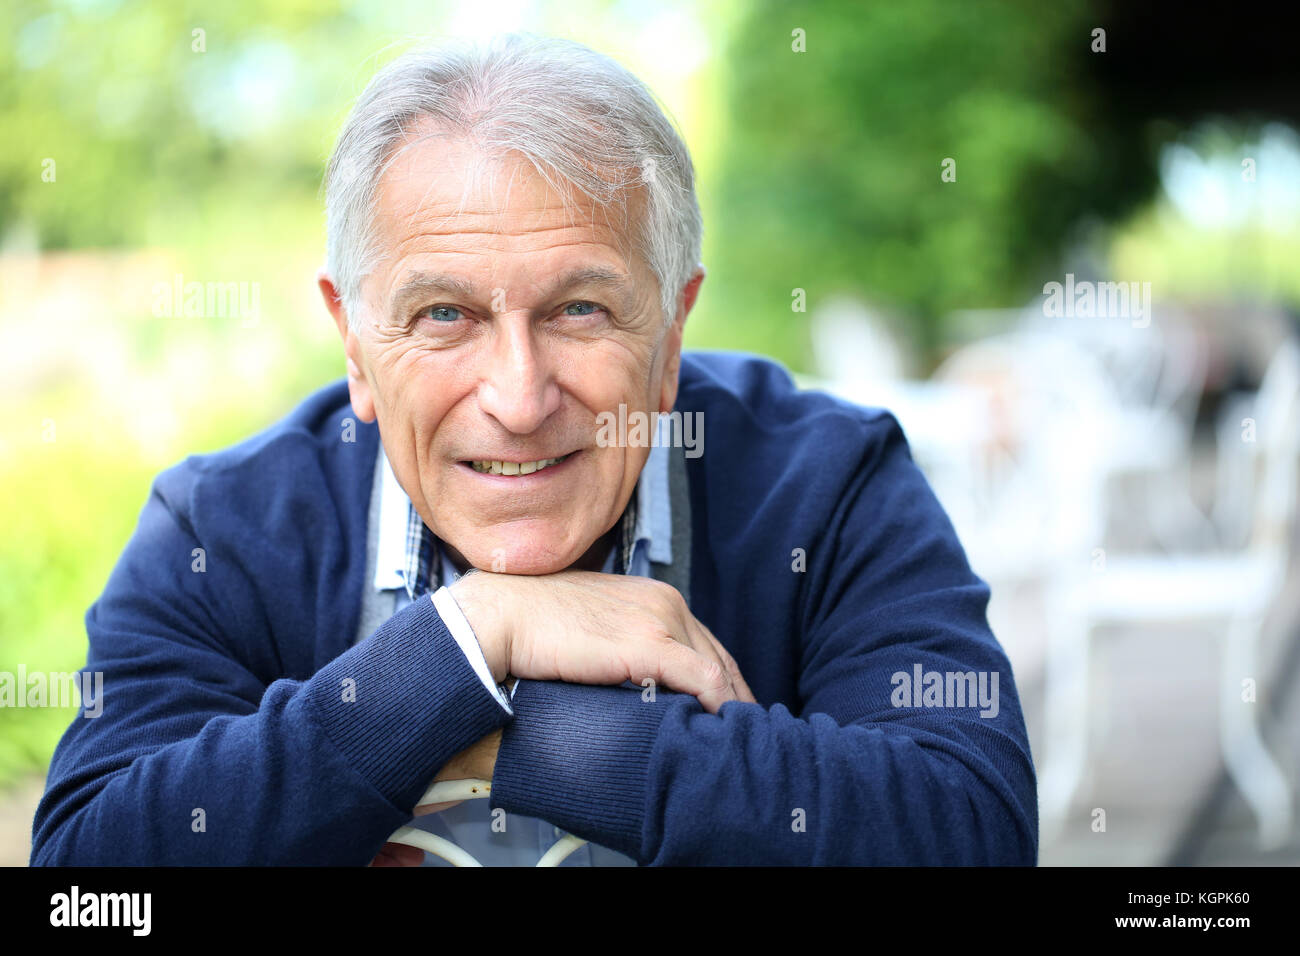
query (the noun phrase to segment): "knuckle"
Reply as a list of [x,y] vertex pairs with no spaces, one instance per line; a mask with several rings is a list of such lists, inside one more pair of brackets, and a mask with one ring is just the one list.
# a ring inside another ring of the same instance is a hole
[[729,685],[729,676],[723,664],[718,659],[707,659],[704,664],[703,676],[707,687],[712,690],[723,690]]
[[655,606],[663,611],[677,613],[683,604],[683,600],[679,591],[670,584],[654,579],[648,579],[650,593]]
[[660,615],[648,614],[642,618],[637,629],[638,635],[644,640],[662,649],[668,649],[672,645],[678,643],[679,638],[674,631],[671,621]]
[[644,585],[654,592],[665,596],[675,593],[676,589],[666,582],[655,578],[642,578]]
[[677,643],[674,636],[668,627],[658,620],[652,620],[645,626],[644,635],[650,642],[666,648]]

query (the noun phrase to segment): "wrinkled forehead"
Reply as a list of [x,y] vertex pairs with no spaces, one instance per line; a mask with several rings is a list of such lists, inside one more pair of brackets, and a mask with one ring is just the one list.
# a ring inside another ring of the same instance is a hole
[[540,172],[522,152],[487,153],[464,135],[449,133],[428,124],[413,129],[387,162],[377,185],[374,208],[374,236],[385,258],[416,242],[427,241],[436,246],[461,243],[488,250],[527,252],[566,243],[591,243],[606,246],[633,271],[645,267],[635,232],[646,201],[641,189],[624,190],[601,203],[551,172]]

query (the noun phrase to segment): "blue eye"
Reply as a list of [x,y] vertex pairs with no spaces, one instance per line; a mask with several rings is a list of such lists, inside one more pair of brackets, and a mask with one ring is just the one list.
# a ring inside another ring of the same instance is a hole
[[[599,307],[592,303],[588,302],[575,302],[565,307],[565,314],[581,316],[594,314],[595,312],[600,311]],[[585,309],[590,311],[572,311],[575,309]]]
[[422,316],[427,315],[435,321],[440,323],[453,322],[460,318],[463,314],[456,308],[443,306],[426,308],[420,313]]

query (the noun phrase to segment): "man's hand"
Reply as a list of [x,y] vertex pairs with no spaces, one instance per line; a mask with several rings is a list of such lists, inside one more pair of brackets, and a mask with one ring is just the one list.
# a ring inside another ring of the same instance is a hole
[[680,593],[670,585],[649,578],[568,570],[548,575],[512,575],[478,571],[463,576],[449,588],[478,639],[495,680],[500,681],[507,672],[521,678],[614,686],[628,680],[640,685],[647,677],[666,687],[696,696],[705,710],[715,714],[726,701],[756,702],[731,655],[690,611]]
[[[641,683],[646,676],[676,691],[693,694],[711,714],[729,700],[757,702],[733,658],[704,625],[693,616],[677,589],[649,578],[565,570],[552,575],[530,576],[477,572],[463,576],[449,588],[476,635],[495,681],[502,682],[506,676],[594,684]],[[498,728],[444,763],[434,780],[491,779],[503,733]],[[421,851],[398,844],[385,844],[371,866],[418,866],[424,858]],[[438,812],[463,801],[453,801],[415,807],[415,816]]]

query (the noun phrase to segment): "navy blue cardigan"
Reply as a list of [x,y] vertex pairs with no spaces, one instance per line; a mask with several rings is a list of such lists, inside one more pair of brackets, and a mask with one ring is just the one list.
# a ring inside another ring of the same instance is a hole
[[[279,424],[230,449],[188,459],[158,475],[131,540],[86,618],[89,670],[103,672],[103,715],[76,718],[56,749],[33,827],[33,864],[367,864],[392,832],[409,821],[414,804],[445,760],[495,728],[504,728],[491,805],[541,818],[648,864],[1036,864],[1038,835],[1035,771],[1009,661],[986,623],[987,587],[975,574],[892,415],[795,388],[785,371],[767,360],[733,353],[686,353],[677,410],[704,413],[704,455],[687,459],[692,524],[691,609],[732,653],[760,703],[731,702],[709,715],[692,696],[661,690],[647,703],[640,689],[523,680],[515,693],[513,719],[487,694],[427,598],[410,605],[354,646],[366,564],[366,520],[379,432],[356,422],[354,441],[343,441],[352,413],[343,381],[316,392]],[[982,679],[997,675],[997,709],[953,698],[953,674]]]

